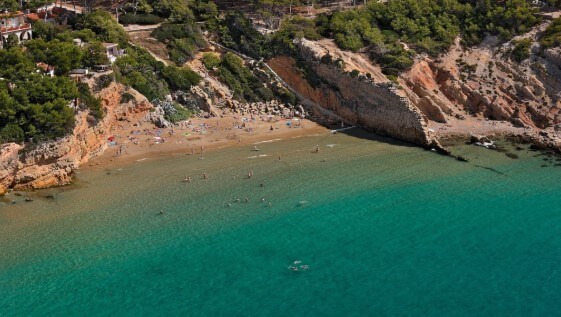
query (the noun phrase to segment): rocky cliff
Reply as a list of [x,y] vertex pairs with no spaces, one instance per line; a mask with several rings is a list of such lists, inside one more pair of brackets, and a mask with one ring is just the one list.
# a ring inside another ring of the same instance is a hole
[[76,117],[76,125],[72,134],[59,140],[42,144],[33,149],[25,148],[20,145],[11,143],[2,145],[0,149],[0,193],[4,192],[9,188],[20,190],[36,189],[68,184],[71,182],[74,171],[90,159],[102,153],[109,146],[107,141],[113,127],[120,121],[135,113],[148,111],[152,106],[146,99],[136,92],[132,92],[136,98],[132,101],[125,104],[120,103],[122,93],[124,89],[122,85],[114,83],[99,93],[105,113],[104,118],[98,122],[85,111],[77,112]]
[[[511,131],[515,128],[520,128],[517,133],[535,143],[558,149],[561,145],[561,112],[561,49],[540,50],[538,43],[534,43],[530,58],[521,62],[512,61],[510,54],[512,43],[500,43],[495,39],[489,38],[480,46],[466,50],[461,47],[458,40],[455,46],[446,54],[436,59],[425,57],[419,58],[411,69],[400,77],[400,82],[407,96],[417,108],[421,110],[429,120],[428,125],[436,130],[444,125],[448,125],[453,132],[456,127],[467,125],[476,129],[481,122],[490,121],[503,124],[503,131]],[[535,36],[531,34],[522,37]]]
[[378,67],[361,54],[341,51],[330,40],[310,41],[303,39],[297,42],[301,62],[287,57],[279,57],[269,61],[269,65],[298,93],[323,108],[333,111],[347,121],[379,133],[427,147],[438,147],[438,139],[453,136],[468,136],[472,133],[514,135],[541,146],[561,150],[561,48],[541,49],[536,40],[550,22],[546,21],[529,32],[513,40],[528,38],[534,40],[530,53],[530,58],[520,62],[514,60],[511,53],[515,42],[502,43],[497,38],[489,36],[481,45],[467,49],[461,46],[459,38],[447,53],[435,58],[419,55],[410,69],[400,75],[396,84],[392,84]]
[[[275,58],[268,63],[275,72],[290,86],[301,95],[325,109],[331,110],[348,122],[365,128],[377,133],[420,145],[424,147],[441,149],[440,145],[427,126],[428,121],[423,113],[412,104],[400,90],[379,72],[373,76],[374,70],[370,72],[369,78],[363,74],[352,74],[345,69],[347,65],[337,54],[332,47],[328,49],[318,43],[303,39],[297,43],[303,63],[302,67],[306,68],[307,76],[298,71],[299,67],[294,59],[286,57]],[[369,65],[373,68],[371,64],[362,60],[358,61],[355,55],[354,60],[349,62]],[[309,83],[314,81],[314,87]],[[311,75],[314,80],[309,80]]]

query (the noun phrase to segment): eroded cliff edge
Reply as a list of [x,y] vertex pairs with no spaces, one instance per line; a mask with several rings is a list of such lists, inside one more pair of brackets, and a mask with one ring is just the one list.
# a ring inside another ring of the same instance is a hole
[[108,144],[107,140],[116,124],[134,114],[147,112],[152,106],[143,96],[134,91],[128,91],[136,97],[131,102],[121,103],[121,95],[126,88],[121,84],[113,83],[99,93],[105,113],[104,118],[96,123],[87,111],[83,111],[76,113],[76,123],[73,133],[61,139],[42,144],[32,149],[13,143],[3,144],[0,149],[0,194],[5,192],[9,188],[20,190],[37,189],[70,184],[74,171],[90,159],[99,155],[107,148]]
[[[379,134],[388,136],[425,147],[445,152],[432,132],[427,125],[428,121],[426,117],[418,108],[413,105],[405,95],[378,70],[360,55],[356,55],[346,62],[342,55],[346,53],[331,47],[326,47],[326,43],[320,43],[302,39],[297,42],[300,57],[299,64],[293,58],[284,56],[272,59],[268,64],[301,98],[318,106],[333,112],[347,122],[367,129]],[[359,74],[353,74],[347,70],[356,63],[368,68],[369,77]]]

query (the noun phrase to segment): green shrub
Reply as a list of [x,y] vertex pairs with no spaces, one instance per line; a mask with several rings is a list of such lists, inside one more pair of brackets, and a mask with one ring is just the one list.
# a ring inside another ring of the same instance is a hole
[[123,14],[119,16],[119,23],[123,24],[124,25],[134,24],[143,25],[148,25],[157,24],[163,22],[164,20],[156,15],[152,14],[145,14],[139,13],[135,14],[129,13],[127,14]]
[[80,104],[80,108],[83,110],[88,109],[93,117],[98,120],[103,118],[104,114],[102,107],[101,100],[100,98],[94,96],[91,92],[88,85],[84,83],[78,83],[77,85],[79,93]]
[[513,41],[514,46],[511,52],[511,55],[512,59],[518,62],[522,62],[530,57],[530,51],[532,43],[532,39],[524,39],[517,41]]
[[173,106],[175,111],[166,111],[164,116],[166,120],[171,121],[169,122],[175,123],[186,120],[193,116],[194,112],[174,102]]
[[169,66],[164,69],[162,74],[164,79],[165,79],[171,89],[174,90],[188,91],[191,87],[191,86],[196,85],[200,82],[201,78],[196,72],[187,67],[181,67]]
[[251,20],[241,13],[236,12],[234,13],[228,13],[220,22],[219,30],[220,42],[225,46],[257,59],[270,57],[274,54],[269,39],[254,28]]
[[543,33],[540,39],[540,43],[542,47],[547,48],[556,47],[561,46],[561,17],[553,21]]
[[134,100],[136,98],[133,95],[127,92],[123,92],[125,93],[121,94],[120,103],[123,104],[127,103]]
[[202,62],[206,69],[211,70],[212,70],[218,67],[220,63],[220,58],[217,54],[213,53],[204,53],[203,55]]
[[159,41],[166,44],[169,51],[169,59],[176,63],[177,65],[181,65],[193,57],[199,49],[204,48],[208,45],[203,37],[200,28],[192,21],[182,23],[180,24],[163,24],[152,32],[152,35]]
[[90,29],[98,35],[100,40],[107,42],[113,42],[125,45],[128,41],[128,36],[120,24],[113,18],[109,12],[102,10],[98,10],[88,13],[82,16],[77,23],[76,28],[79,29]]
[[115,78],[122,84],[132,87],[138,91],[149,100],[163,100],[170,92],[167,82],[163,78],[162,73],[165,66],[162,62],[158,61],[143,48],[135,47],[129,47],[127,50],[127,55],[121,57],[116,60],[114,64],[115,74]]
[[23,142],[25,139],[25,133],[22,128],[18,125],[13,123],[10,123],[0,129],[0,143],[14,142],[19,143]]
[[95,81],[95,88],[97,91],[101,91],[101,90],[106,88],[110,86],[110,85],[114,80],[114,78],[112,74],[106,74],[99,76]]
[[295,39],[305,38],[309,40],[318,40],[322,38],[316,29],[314,21],[300,16],[297,16],[292,18],[288,18],[283,21],[279,30],[275,32],[272,38],[272,44],[277,54],[282,53],[293,53],[295,48],[293,41]]

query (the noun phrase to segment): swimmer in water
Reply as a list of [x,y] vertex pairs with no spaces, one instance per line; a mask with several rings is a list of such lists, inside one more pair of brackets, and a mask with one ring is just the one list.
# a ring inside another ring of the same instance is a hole
[[249,200],[246,196],[244,200],[247,204],[249,201]]
[[262,183],[261,182],[260,187],[264,187],[264,184]]
[[163,210],[160,210],[160,215],[163,215],[164,214]]

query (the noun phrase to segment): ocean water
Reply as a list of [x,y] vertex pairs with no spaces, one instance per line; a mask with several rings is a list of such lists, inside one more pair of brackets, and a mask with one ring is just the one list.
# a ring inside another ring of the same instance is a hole
[[[454,146],[452,151],[470,159],[469,164],[403,144],[389,143],[356,130],[349,135],[327,134],[259,144],[261,151],[252,153],[251,146],[209,152],[203,160],[180,155],[158,160],[147,159],[122,169],[79,171],[76,186],[36,193],[34,201],[0,205],[0,316],[561,316],[561,169],[556,158],[526,149],[516,150],[506,143],[506,148],[520,157],[513,159],[500,152],[467,145]],[[192,183],[182,183],[185,174],[193,176]],[[251,179],[247,179],[248,170],[255,172]],[[322,151],[312,153],[317,143]],[[51,193],[55,199],[40,197]],[[204,171],[210,179],[200,179]]]

